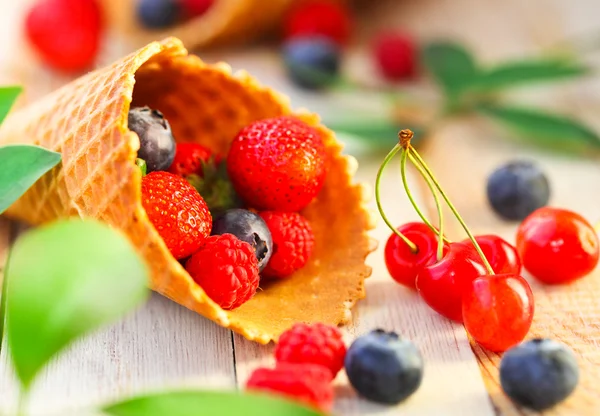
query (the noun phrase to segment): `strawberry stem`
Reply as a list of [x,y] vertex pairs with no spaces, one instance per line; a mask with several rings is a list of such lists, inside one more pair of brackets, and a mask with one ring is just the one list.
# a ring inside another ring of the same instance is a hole
[[392,231],[395,234],[400,238],[407,244],[410,249],[412,253],[417,253],[418,249],[416,245],[394,227],[389,220],[386,215],[384,211],[381,203],[380,192],[380,185],[382,174],[384,170],[387,165],[393,158],[402,148],[398,143],[388,154],[385,158],[380,167],[377,174],[375,188],[376,201],[379,213],[386,224]]
[[491,276],[495,274],[490,264],[470,230],[444,191],[431,170],[415,149],[410,144],[410,140],[412,137],[412,132],[409,130],[404,130],[399,133],[400,145],[406,149],[406,151],[419,163],[438,191],[467,234],[481,259],[486,269]]

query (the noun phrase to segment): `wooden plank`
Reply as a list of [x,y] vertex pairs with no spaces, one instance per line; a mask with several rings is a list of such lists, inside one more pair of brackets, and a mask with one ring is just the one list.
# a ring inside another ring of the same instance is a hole
[[[422,386],[410,400],[398,406],[378,406],[358,398],[349,386],[342,371],[336,380],[337,396],[335,410],[337,414],[348,416],[369,414],[390,415],[400,412],[404,415],[463,415],[486,416],[494,413],[464,330],[459,326],[439,317],[420,300],[415,292],[400,286],[390,278],[383,260],[383,250],[389,231],[381,220],[372,236],[381,242],[377,251],[367,261],[373,268],[373,275],[366,282],[367,298],[359,302],[354,312],[354,324],[344,329],[348,343],[357,336],[378,327],[396,331],[403,336],[413,340],[421,349],[425,359],[425,375]],[[382,187],[383,203],[391,219],[395,222],[401,223],[418,219],[401,191],[399,172],[396,165],[389,170]],[[272,365],[272,347],[260,347],[235,336],[236,365],[239,382],[243,385],[252,370],[259,365]],[[363,160],[357,179],[363,182],[373,183],[379,160]],[[374,200],[369,207],[375,210]]]

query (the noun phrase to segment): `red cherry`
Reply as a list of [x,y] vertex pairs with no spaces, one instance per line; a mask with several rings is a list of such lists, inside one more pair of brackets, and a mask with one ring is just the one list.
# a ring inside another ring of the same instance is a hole
[[[515,247],[500,237],[495,235],[482,235],[475,238],[495,273],[498,274],[506,274],[521,275],[521,260]],[[483,264],[479,255],[469,239],[461,241],[464,244],[472,246],[473,259]]]
[[410,36],[399,33],[382,33],[376,39],[373,46],[373,51],[375,59],[381,73],[389,80],[394,80],[411,79],[417,74],[417,53],[414,42]]
[[293,9],[287,17],[284,23],[286,38],[308,35],[321,35],[331,39],[339,44],[346,44],[351,34],[352,24],[351,12],[344,5],[330,1],[324,0],[312,0],[304,3]]
[[421,296],[430,307],[447,318],[460,322],[462,321],[462,298],[465,287],[473,280],[478,277],[486,274],[485,268],[479,263],[473,260],[470,246],[462,243],[450,243],[447,251],[441,260],[422,268],[416,279],[416,286]]
[[102,22],[100,8],[96,0],[43,0],[30,9],[25,22],[25,28],[26,36],[44,61],[50,66],[60,70],[69,72],[87,69],[92,65],[98,53],[102,29]]
[[418,253],[412,253],[409,247],[397,234],[392,233],[388,239],[385,248],[385,261],[388,271],[393,279],[399,283],[411,288],[416,289],[415,280],[421,268],[430,262],[436,254],[437,244],[437,236],[426,224],[418,222],[411,222],[396,228],[418,247]]
[[534,311],[534,298],[530,287],[526,280],[519,275],[507,274],[498,274],[498,275],[478,277],[467,284],[462,298],[462,314],[465,327],[469,334],[482,346],[493,352],[503,352],[522,341],[528,333],[532,322]]
[[544,207],[535,211],[520,224],[517,234],[517,248],[522,260],[525,269],[542,282],[550,284],[568,283],[578,279],[590,273],[597,265],[599,258],[599,242],[598,235],[590,224],[579,214],[563,209]]
[[183,9],[185,14],[187,18],[197,17],[202,15],[205,13],[212,7],[215,0],[180,0]]

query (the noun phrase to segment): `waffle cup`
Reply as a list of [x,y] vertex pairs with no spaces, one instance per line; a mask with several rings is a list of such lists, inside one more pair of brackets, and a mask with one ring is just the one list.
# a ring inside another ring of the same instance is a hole
[[[0,144],[25,143],[39,145],[62,153],[62,163],[44,176],[7,211],[7,215],[35,225],[70,216],[98,219],[124,231],[151,269],[151,288],[178,303],[254,341],[267,344],[296,322],[346,323],[351,317],[350,310],[357,300],[364,297],[364,280],[372,271],[364,262],[377,243],[366,234],[373,225],[373,217],[363,205],[366,188],[351,182],[357,166],[355,159],[341,155],[342,147],[331,131],[320,124],[317,116],[306,112],[291,112],[286,98],[260,85],[244,71],[233,74],[227,64],[208,65],[187,52],[180,40],[171,37],[161,42],[154,42],[109,66],[91,73],[70,83],[39,101],[9,115],[0,129]],[[326,183],[318,196],[302,213],[311,223],[316,239],[313,255],[307,265],[286,280],[263,284],[251,301],[232,311],[223,310],[209,298],[171,254],[148,218],[141,204],[141,172],[134,162],[140,145],[138,136],[127,129],[127,117],[130,106],[146,105],[161,110],[170,122],[178,142],[198,142],[220,153],[225,153],[232,139],[241,128],[255,120],[287,114],[293,114],[317,128],[323,135],[330,162]]]
[[[134,45],[142,45],[155,39],[167,36],[174,36],[182,40],[184,44],[191,48],[247,42],[276,28],[286,12],[292,7],[305,0],[216,0],[209,10],[204,14],[171,28],[160,30],[149,30],[140,25],[136,16],[136,5],[139,0],[103,0],[105,14],[109,23],[127,36]],[[346,0],[334,0],[341,2]]]

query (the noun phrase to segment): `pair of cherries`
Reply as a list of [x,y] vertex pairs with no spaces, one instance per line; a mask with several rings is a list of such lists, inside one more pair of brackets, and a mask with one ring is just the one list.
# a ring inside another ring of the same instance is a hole
[[552,208],[541,208],[529,216],[520,226],[517,235],[517,249],[496,235],[484,235],[475,237],[495,274],[489,275],[470,240],[446,244],[443,257],[437,261],[436,252],[438,235],[423,223],[408,223],[397,229],[417,246],[417,252],[413,253],[405,242],[394,234],[388,239],[385,250],[386,265],[393,278],[403,285],[417,289],[421,296],[430,307],[447,318],[464,323],[467,330],[478,343],[492,351],[503,351],[523,340],[531,325],[534,308],[533,294],[527,282],[521,276],[521,259],[525,268],[535,277],[545,283],[567,283],[578,279],[590,273],[598,263],[599,253],[598,237],[592,226],[578,214],[564,210]]
[[397,229],[417,246],[417,252],[413,252],[406,243],[395,234],[390,235],[385,248],[385,259],[388,270],[394,279],[405,286],[417,289],[420,295],[433,310],[450,319],[463,323],[471,336],[481,345],[493,351],[503,351],[521,341],[529,330],[533,317],[533,295],[526,281],[520,276],[521,262],[516,249],[503,239],[495,235],[482,235],[475,238],[496,275],[489,275],[478,254],[470,240],[445,244],[442,258],[438,260],[435,256],[439,237],[425,223],[411,222],[403,225]]

